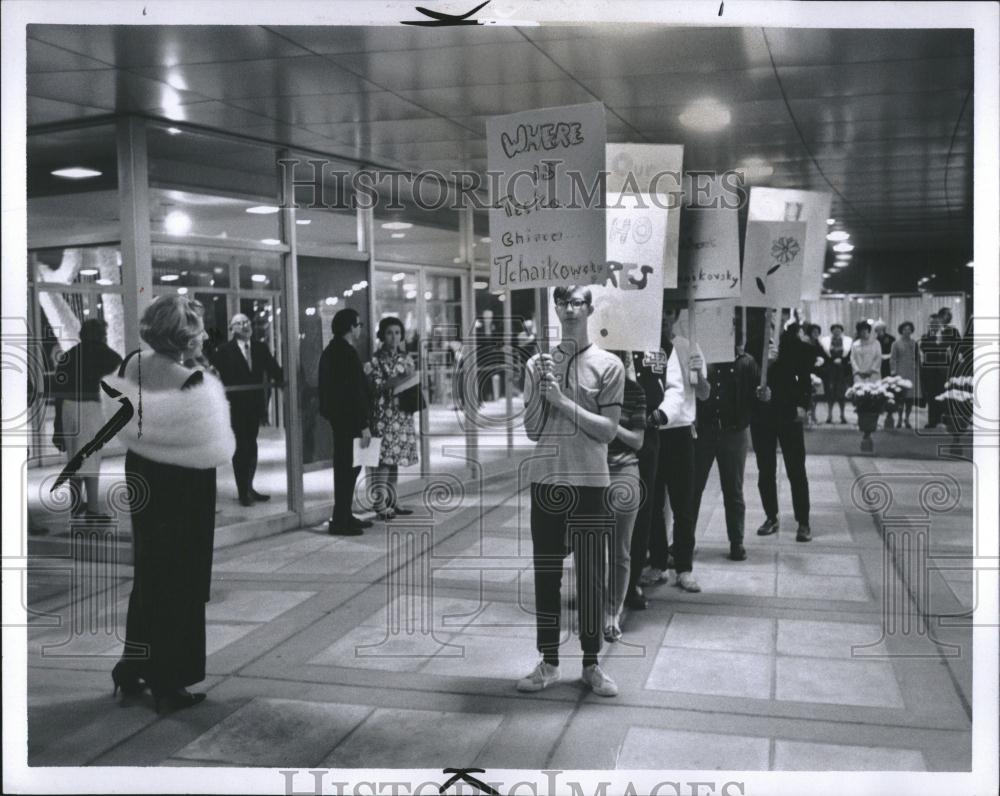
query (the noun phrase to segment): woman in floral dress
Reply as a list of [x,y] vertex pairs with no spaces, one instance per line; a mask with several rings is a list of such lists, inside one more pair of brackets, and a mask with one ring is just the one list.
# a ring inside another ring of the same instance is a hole
[[394,392],[396,387],[411,377],[416,369],[404,346],[405,329],[398,317],[385,317],[379,323],[377,337],[381,344],[375,355],[364,367],[373,387],[375,427],[375,435],[381,438],[379,461],[375,476],[375,490],[376,510],[380,519],[388,520],[397,515],[413,514],[411,510],[396,504],[396,487],[399,467],[418,463],[418,450],[413,415],[400,409],[398,396]]

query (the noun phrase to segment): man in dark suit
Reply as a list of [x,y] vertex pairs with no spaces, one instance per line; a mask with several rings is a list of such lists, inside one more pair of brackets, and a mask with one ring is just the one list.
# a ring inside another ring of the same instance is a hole
[[334,506],[328,530],[331,535],[359,535],[373,523],[355,517],[351,511],[356,480],[361,468],[354,466],[353,457],[354,438],[361,438],[363,448],[371,442],[370,413],[371,403],[366,378],[361,361],[355,348],[363,325],[356,311],[348,308],[337,312],[332,321],[333,340],[326,346],[320,358],[318,383],[319,395],[319,413],[331,424],[333,435]]
[[231,425],[236,439],[236,448],[232,461],[240,504],[249,507],[256,501],[268,501],[270,496],[256,491],[252,484],[257,465],[258,451],[257,440],[261,417],[266,411],[267,395],[265,389],[265,375],[279,384],[283,379],[283,371],[265,344],[253,339],[251,321],[246,315],[240,313],[233,316],[230,324],[231,340],[217,348],[211,359],[225,387],[230,404]]

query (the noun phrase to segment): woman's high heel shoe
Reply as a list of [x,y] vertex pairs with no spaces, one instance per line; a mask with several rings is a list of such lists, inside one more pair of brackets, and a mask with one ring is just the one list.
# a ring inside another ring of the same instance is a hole
[[154,692],[154,703],[156,712],[160,714],[161,704],[172,710],[177,710],[193,706],[205,700],[207,695],[204,693],[190,693],[184,687],[165,692]]
[[119,688],[125,696],[138,696],[143,692],[145,687],[140,678],[133,673],[129,672],[125,663],[120,661],[114,667],[111,674],[114,683],[113,696],[117,696]]

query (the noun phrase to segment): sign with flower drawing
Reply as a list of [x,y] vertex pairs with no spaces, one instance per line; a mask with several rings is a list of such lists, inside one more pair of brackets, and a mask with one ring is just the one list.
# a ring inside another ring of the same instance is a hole
[[749,306],[781,308],[798,306],[802,299],[802,281],[806,224],[798,221],[788,222],[750,221],[748,224],[742,276],[742,305]]

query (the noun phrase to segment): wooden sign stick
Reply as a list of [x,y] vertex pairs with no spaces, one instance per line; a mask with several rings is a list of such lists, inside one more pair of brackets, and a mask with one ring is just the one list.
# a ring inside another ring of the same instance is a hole
[[[695,313],[695,303],[693,299],[689,297],[687,306],[688,316],[688,335],[692,350],[695,343],[696,330]],[[699,371],[697,370],[689,369],[688,374],[689,385],[697,385],[698,381]]]
[[760,385],[762,388],[767,386],[767,376],[771,339],[771,331],[774,308],[767,307],[765,314],[765,323],[764,338]]

